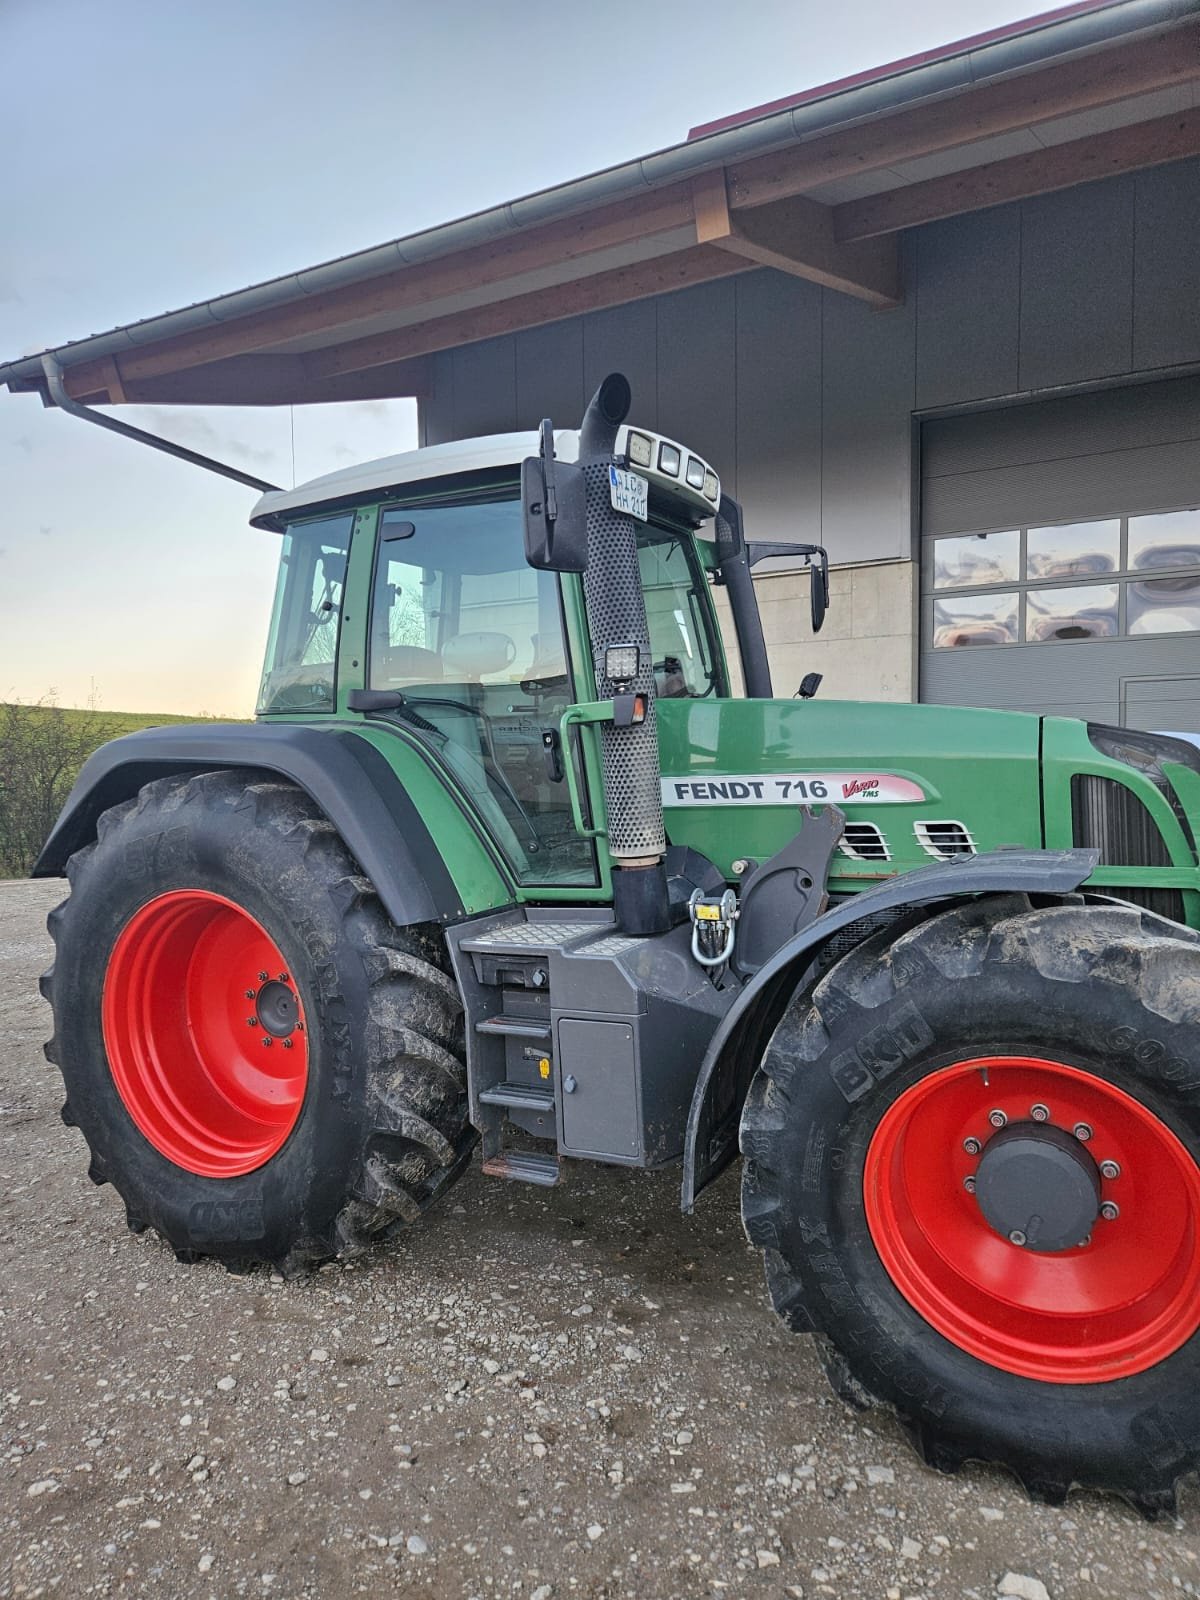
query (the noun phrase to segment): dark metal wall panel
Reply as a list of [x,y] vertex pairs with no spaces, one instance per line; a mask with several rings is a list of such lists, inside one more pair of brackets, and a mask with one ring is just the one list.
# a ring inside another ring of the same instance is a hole
[[922,409],[1013,393],[1019,388],[1019,362],[1021,206],[1008,205],[926,226],[917,232],[917,272],[916,405]]
[[1020,388],[1030,390],[1082,382],[1132,369],[1134,178],[1127,176],[1035,198],[1022,203],[1021,258]]
[[657,360],[660,426],[713,462],[727,487],[736,495],[737,390],[736,385],[735,280],[729,277],[662,297],[658,305],[657,334]]
[[820,542],[821,524],[821,410],[822,402],[821,289],[779,272],[750,273],[733,280],[736,291],[736,480],[741,492],[751,497],[752,525],[757,531],[769,526],[773,536]]
[[1136,175],[1136,255],[1133,338],[1133,360],[1136,367],[1154,369],[1185,362],[1200,362],[1200,161],[1177,162]]
[[463,347],[454,353],[453,437],[462,438],[492,432],[508,432],[516,429],[515,336],[504,336]]
[[583,320],[584,364],[584,392],[588,400],[606,376],[613,371],[623,372],[630,381],[633,397],[632,416],[650,429],[659,429],[657,341],[658,300],[649,299],[589,314]]
[[[912,412],[914,408],[915,340],[916,316],[911,292],[902,306],[882,313],[844,295],[825,290],[823,295],[822,336],[823,394],[822,417],[822,540],[837,563],[907,558],[912,554]],[[910,250],[905,264],[906,282],[911,282],[913,267]]]
[[583,328],[580,319],[571,319],[527,331],[515,341],[516,427],[533,430],[547,415],[559,426],[573,426],[578,423],[588,398],[584,393]]

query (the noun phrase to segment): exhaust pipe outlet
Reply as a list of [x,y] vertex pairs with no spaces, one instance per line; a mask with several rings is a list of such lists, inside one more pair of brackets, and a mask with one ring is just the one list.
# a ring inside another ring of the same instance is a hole
[[612,373],[604,379],[587,407],[580,429],[578,451],[578,460],[582,464],[599,457],[610,458],[613,453],[618,430],[628,414],[633,399],[630,384],[622,373]]
[[[645,697],[646,715],[641,723],[630,727],[602,726],[600,732],[609,849],[613,864],[614,913],[620,930],[633,936],[664,933],[670,925],[669,895],[664,862],[666,847],[655,703],[655,682],[634,520],[613,510],[609,480],[617,431],[630,410],[631,392],[628,380],[620,373],[606,377],[587,408],[579,434],[579,462],[585,478],[589,559],[583,582],[597,688],[602,699],[631,691]],[[638,645],[638,670],[633,680],[617,682],[606,677],[607,648],[615,644]]]

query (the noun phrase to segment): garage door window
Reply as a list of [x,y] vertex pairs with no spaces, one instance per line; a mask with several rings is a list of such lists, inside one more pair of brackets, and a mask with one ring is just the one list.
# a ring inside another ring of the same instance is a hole
[[1200,509],[955,535],[932,540],[932,604],[928,643],[934,648],[1105,640],[1137,635],[1200,632]]

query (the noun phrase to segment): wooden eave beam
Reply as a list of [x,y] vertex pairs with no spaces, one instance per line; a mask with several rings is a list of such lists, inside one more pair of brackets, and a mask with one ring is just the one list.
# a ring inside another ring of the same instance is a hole
[[[1138,40],[889,115],[883,115],[728,168],[728,205],[734,215],[798,196],[823,183],[958,146],[1200,77],[1200,23],[1188,23]],[[694,222],[692,180],[677,181],[632,197],[355,284],[302,297],[284,305],[124,352],[120,359],[121,386],[134,394],[138,381],[241,355],[266,352],[283,343],[399,310],[415,309],[451,295],[497,286],[555,261],[576,260]],[[746,248],[787,260],[792,226],[779,213],[763,218],[759,229],[738,216],[738,232]],[[77,398],[111,393],[106,361],[91,361],[66,370],[67,390]],[[818,213],[808,213],[807,231],[824,229]]]
[[852,176],[1118,101],[1200,79],[1200,23],[1189,23],[1125,44],[977,88],[888,116],[878,117],[826,136],[817,136],[774,153],[729,166],[728,199],[734,209],[758,206]]
[[734,258],[719,249],[697,246],[497,302],[315,352],[303,358],[306,373],[315,381],[421,356],[624,303],[671,292],[750,269],[755,263]]
[[[360,283],[312,295],[262,312],[123,353],[120,366],[127,384],[238,355],[260,353],[292,339],[491,286],[558,261],[585,259],[591,254],[692,224],[691,195],[685,184],[676,184],[621,202],[492,241],[449,256],[407,266]],[[78,397],[76,383],[91,393],[105,389],[103,362],[80,363],[66,373],[68,392]]]
[[833,208],[834,235],[841,243],[864,240],[913,226],[1161,164],[1200,155],[1200,109],[1193,109],[1042,149],[838,205]]
[[729,209],[723,173],[717,172],[693,181],[697,238],[759,266],[770,267],[858,298],[880,308],[895,307],[903,298],[895,238],[883,238],[843,244],[835,238],[832,209],[800,196],[732,215]]

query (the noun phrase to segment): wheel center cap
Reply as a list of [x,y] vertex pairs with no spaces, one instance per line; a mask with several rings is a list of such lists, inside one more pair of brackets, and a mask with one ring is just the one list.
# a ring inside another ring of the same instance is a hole
[[1101,1176],[1096,1164],[1082,1144],[1065,1131],[1047,1124],[1030,1121],[1008,1125],[988,1141],[977,1169],[975,1196],[986,1221],[1001,1237],[1040,1253],[1061,1251],[1079,1246],[1089,1236],[1100,1210]]
[[277,1038],[287,1038],[295,1029],[299,1016],[298,1003],[294,992],[288,984],[277,980],[273,980],[264,984],[258,993],[255,1003],[258,1018],[266,1032]]

